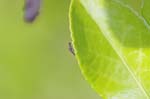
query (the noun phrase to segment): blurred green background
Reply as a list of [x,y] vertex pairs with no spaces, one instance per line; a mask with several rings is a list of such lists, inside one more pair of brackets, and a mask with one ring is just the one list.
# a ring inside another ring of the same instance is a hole
[[0,0],[0,99],[100,99],[99,97],[93,90],[90,86],[84,79],[81,73],[76,60],[74,56],[68,51],[68,42],[71,41],[70,37],[68,17],[68,12],[69,8],[70,0],[43,0],[40,16],[38,16],[37,20],[32,24],[28,24],[24,22],[23,18],[23,14],[24,0]]

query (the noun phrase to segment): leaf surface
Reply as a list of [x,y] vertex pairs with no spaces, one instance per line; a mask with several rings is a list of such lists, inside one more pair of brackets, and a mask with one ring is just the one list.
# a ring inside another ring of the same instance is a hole
[[100,94],[103,99],[149,99],[150,97],[150,60],[149,62],[150,56],[150,23],[150,10],[148,10],[150,7],[150,0],[73,0],[71,5],[70,12],[70,23],[72,34],[73,45],[75,49],[76,56],[82,71],[85,77],[90,83],[95,90]]

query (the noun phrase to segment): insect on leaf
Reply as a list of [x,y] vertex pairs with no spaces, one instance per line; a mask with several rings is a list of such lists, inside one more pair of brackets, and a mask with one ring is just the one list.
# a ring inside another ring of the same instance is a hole
[[69,42],[68,45],[68,47],[69,51],[73,54],[71,55],[75,55],[74,49],[72,45],[72,42]]

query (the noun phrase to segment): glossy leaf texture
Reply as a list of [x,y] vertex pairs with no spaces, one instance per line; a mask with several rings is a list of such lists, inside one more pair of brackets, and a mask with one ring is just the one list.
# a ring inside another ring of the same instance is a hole
[[150,1],[148,0],[72,0],[70,11],[70,26],[72,34],[73,45],[75,50],[76,57],[83,73],[85,77],[90,83],[92,86],[99,94],[103,99],[150,99],[150,39]]

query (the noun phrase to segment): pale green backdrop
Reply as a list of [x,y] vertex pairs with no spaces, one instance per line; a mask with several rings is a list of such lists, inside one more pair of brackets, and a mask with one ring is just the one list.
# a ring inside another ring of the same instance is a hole
[[23,18],[23,10],[24,0],[0,0],[0,99],[100,99],[98,96],[84,79],[80,72],[78,65],[74,56],[69,53],[68,48],[68,43],[70,40],[70,35],[68,21],[68,13],[70,0],[43,0],[43,3],[40,16],[38,18],[33,24],[24,23]]

